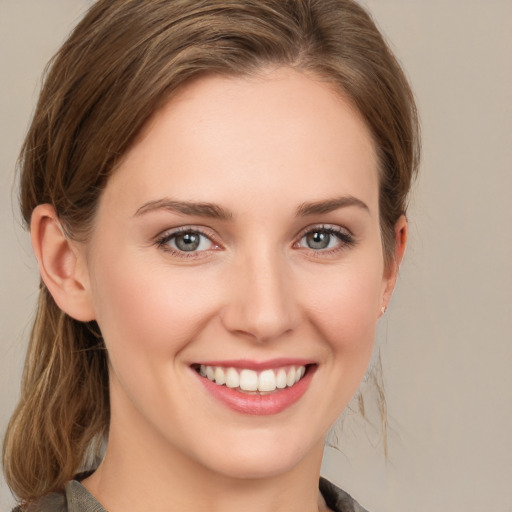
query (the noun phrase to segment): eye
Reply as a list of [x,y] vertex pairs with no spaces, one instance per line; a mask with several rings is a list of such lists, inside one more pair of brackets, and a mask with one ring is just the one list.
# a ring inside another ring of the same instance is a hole
[[183,256],[189,255],[191,256],[195,253],[206,251],[219,247],[205,234],[198,230],[186,228],[171,232],[166,233],[157,240],[157,245],[164,250]]
[[303,248],[310,249],[317,252],[324,251],[328,252],[345,247],[353,245],[355,242],[353,236],[345,230],[332,226],[319,226],[309,230],[303,234],[298,243],[298,247]]

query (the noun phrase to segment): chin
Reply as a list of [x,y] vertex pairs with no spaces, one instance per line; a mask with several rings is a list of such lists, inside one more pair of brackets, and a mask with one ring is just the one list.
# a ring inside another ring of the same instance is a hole
[[[230,478],[247,479],[264,479],[274,477],[291,472],[307,459],[316,458],[320,461],[323,453],[324,442],[323,438],[314,443],[306,443],[304,439],[294,439],[284,435],[273,436],[267,431],[268,436],[255,434],[248,443],[244,440],[233,440],[229,443],[220,442],[210,451],[206,448],[201,457],[205,467],[214,473]],[[218,453],[217,447],[229,446],[229,449]]]
[[218,461],[220,462],[214,466],[210,466],[210,470],[217,474],[231,479],[254,480],[261,480],[276,477],[288,473],[297,467],[299,461],[294,458],[276,460],[275,457],[256,458],[241,456],[234,460],[231,456],[229,460]]

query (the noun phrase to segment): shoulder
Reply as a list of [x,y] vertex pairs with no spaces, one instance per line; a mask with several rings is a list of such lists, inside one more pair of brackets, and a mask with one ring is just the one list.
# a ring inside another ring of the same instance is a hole
[[320,491],[328,507],[335,512],[369,512],[356,502],[350,495],[321,476],[319,485]]
[[68,512],[67,501],[64,491],[60,492],[53,492],[24,507],[18,506],[11,512]]
[[66,487],[66,494],[68,506],[67,512],[107,512],[103,507],[89,492],[78,480],[71,480]]
[[[102,506],[98,503],[78,481],[72,480],[66,487],[65,491],[51,493],[24,508],[17,507],[11,512],[106,512]],[[320,490],[328,507],[335,512],[369,512],[358,504],[350,495],[327,480],[321,477],[319,484]],[[71,504],[68,509],[68,502]]]
[[41,498],[37,501],[25,507],[17,507],[11,512],[106,512],[105,510],[78,480],[71,480],[66,486],[65,490],[58,492],[53,492]]

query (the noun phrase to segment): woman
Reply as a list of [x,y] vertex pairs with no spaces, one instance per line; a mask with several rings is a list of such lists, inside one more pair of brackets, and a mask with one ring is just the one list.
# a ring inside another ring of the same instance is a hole
[[95,3],[58,53],[47,76],[22,153],[21,207],[30,232],[42,279],[40,299],[25,370],[22,395],[4,442],[4,468],[10,486],[28,510],[338,510],[363,510],[351,497],[319,478],[325,435],[354,393],[368,366],[377,323],[390,299],[407,239],[406,198],[418,161],[417,122],[413,98],[403,73],[368,15],[355,2],[344,0],[105,1]]

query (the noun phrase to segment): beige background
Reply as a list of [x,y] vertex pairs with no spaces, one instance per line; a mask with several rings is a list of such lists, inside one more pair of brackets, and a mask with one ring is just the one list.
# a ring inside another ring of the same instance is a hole
[[[355,495],[367,508],[375,512],[480,511],[512,512],[512,9],[512,0],[365,0],[411,77],[421,111],[424,141],[422,176],[415,190],[410,213],[411,241],[392,306],[380,326],[379,341],[383,356],[390,429],[388,460],[384,459],[378,433],[370,426],[350,417],[341,436],[341,452],[327,449],[323,473]],[[23,357],[39,281],[26,236],[19,227],[13,172],[16,156],[36,99],[40,74],[45,64],[88,4],[88,0],[0,0],[0,334],[0,431],[2,435],[16,400]],[[13,501],[4,481],[0,477],[0,510],[8,510]]]

